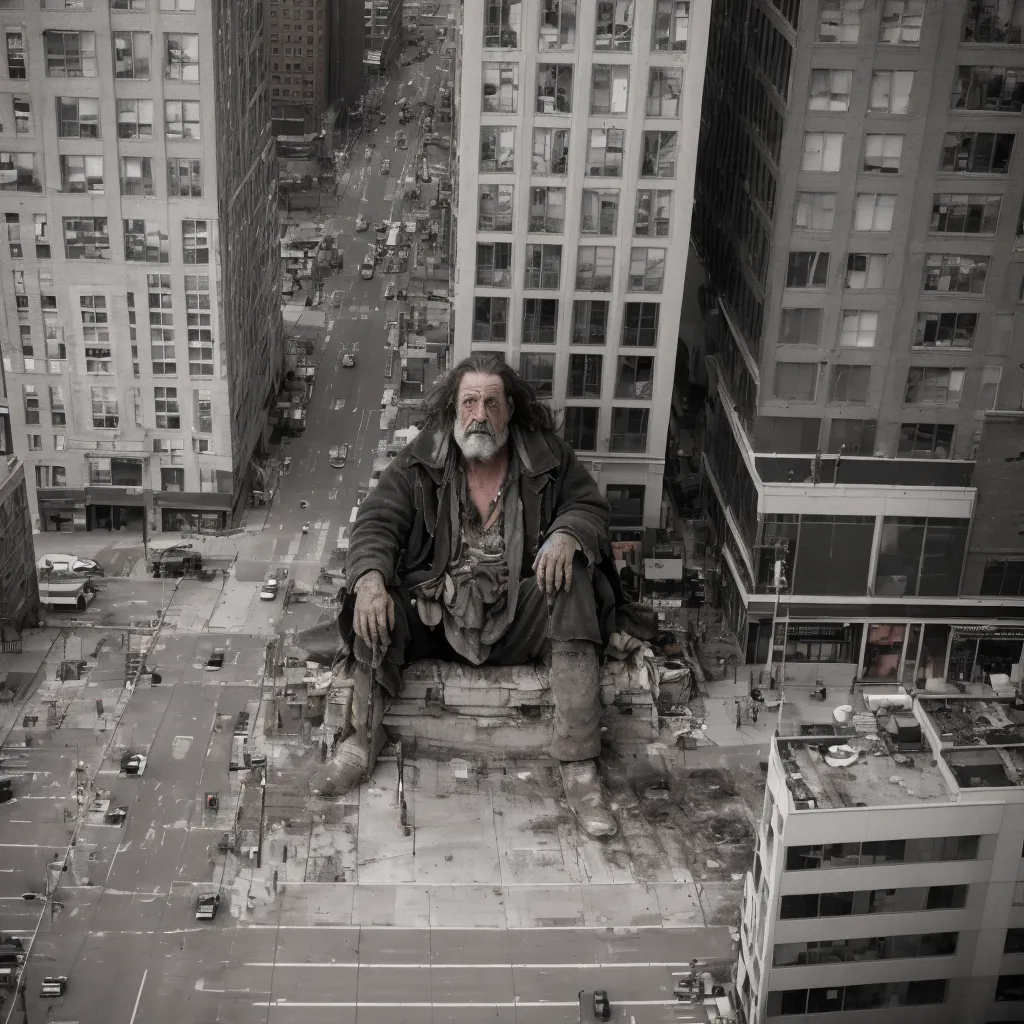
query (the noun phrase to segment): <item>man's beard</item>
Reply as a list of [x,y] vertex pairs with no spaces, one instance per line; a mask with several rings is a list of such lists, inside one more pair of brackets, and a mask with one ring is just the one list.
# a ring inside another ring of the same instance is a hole
[[495,434],[489,423],[474,423],[467,430],[457,418],[454,425],[454,438],[464,457],[473,462],[488,462],[507,444],[509,434],[508,425],[504,427],[500,435]]

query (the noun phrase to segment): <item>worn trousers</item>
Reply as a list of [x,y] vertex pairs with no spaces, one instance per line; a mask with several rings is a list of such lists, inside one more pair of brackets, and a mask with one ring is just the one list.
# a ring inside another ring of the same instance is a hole
[[[549,601],[532,576],[520,580],[515,614],[505,633],[492,647],[485,664],[502,665],[524,664],[551,654],[553,664],[549,680],[555,707],[552,755],[563,762],[596,757],[600,744],[599,678],[596,657],[589,660],[587,671],[579,671],[580,656],[562,655],[562,651],[578,651],[582,642],[600,651],[610,632],[614,606],[608,595],[595,593],[593,578],[583,555],[575,554],[572,583],[568,592],[561,588]],[[343,606],[339,620],[339,629],[351,652],[348,669],[354,682],[353,729],[372,731],[380,725],[387,701],[400,692],[402,668],[415,661],[429,658],[468,664],[448,643],[443,624],[431,629],[422,623],[409,591],[400,585],[387,588],[395,606],[395,623],[383,661],[374,668],[371,649],[353,632],[354,599],[350,596]]]

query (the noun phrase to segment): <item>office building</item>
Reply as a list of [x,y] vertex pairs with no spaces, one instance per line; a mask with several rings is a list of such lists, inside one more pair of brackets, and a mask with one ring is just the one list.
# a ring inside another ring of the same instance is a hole
[[269,92],[274,135],[298,136],[318,132],[321,127],[321,117],[330,104],[330,52],[332,8],[340,5],[344,0],[266,0],[264,27],[269,66]]
[[24,625],[35,625],[38,608],[38,588],[35,570],[35,560],[27,490],[23,465],[14,452],[4,368],[0,364],[0,654],[7,653],[7,644],[13,644]]
[[745,878],[736,989],[745,1022],[813,1021],[817,1024],[878,1020],[890,1024],[975,1024],[1020,1020],[1024,994],[1024,761],[1021,756],[1024,728],[1020,699],[977,686],[967,695],[922,697],[891,713],[868,714],[893,697],[865,692],[857,714],[836,728],[827,710],[814,724],[801,713],[771,740],[765,799],[753,869]]
[[638,543],[645,528],[660,527],[665,450],[674,374],[682,284],[687,259],[709,5],[661,0],[586,3],[575,0],[507,1],[463,6],[457,73],[457,268],[454,289],[454,355],[457,360],[474,351],[497,351],[548,400],[563,431],[609,498],[617,541]]
[[1,161],[0,204],[8,233],[1,254],[3,315],[0,343],[8,384],[15,451],[24,456],[34,528],[42,530],[219,528],[241,511],[267,431],[267,416],[282,370],[274,147],[270,126],[261,0],[119,0],[86,8],[50,1],[0,9],[5,48],[0,56],[0,120],[7,128]]
[[1019,509],[1024,487],[1024,310],[1024,166],[1022,5],[960,0],[890,0],[874,5],[858,0],[722,0],[713,4],[693,231],[712,286],[706,302],[711,390],[704,452],[704,499],[720,545],[725,613],[751,663],[785,660],[786,671],[923,685],[935,680],[968,683],[990,673],[1020,680],[1024,609],[1024,530]]
[[384,75],[395,63],[401,52],[403,33],[403,0],[364,0],[364,14],[363,59],[365,73],[371,77]]

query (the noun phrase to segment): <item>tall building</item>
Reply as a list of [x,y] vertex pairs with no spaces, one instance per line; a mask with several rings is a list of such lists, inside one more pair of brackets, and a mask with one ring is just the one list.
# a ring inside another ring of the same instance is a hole
[[364,19],[363,0],[330,0],[329,91],[331,101],[338,103],[343,119],[339,126],[347,125],[348,114],[357,104],[362,93],[364,81],[363,48]]
[[332,8],[345,0],[265,0],[265,29],[269,68],[271,114],[274,134],[299,136],[319,131],[321,116],[329,106],[331,99],[330,51]]
[[402,42],[403,6],[402,0],[364,0],[364,71],[371,76],[385,75],[400,55]]
[[0,364],[0,654],[6,653],[5,646],[26,625],[35,625],[38,607],[38,590],[28,497],[23,464],[14,453],[4,369]]
[[736,989],[746,1024],[783,1021],[967,1024],[1020,1020],[1024,991],[1024,819],[1021,705],[1019,699],[995,697],[990,690],[967,696],[923,698],[893,715],[858,715],[870,725],[841,728],[843,737],[807,721],[771,739],[765,798],[753,868],[745,880]]
[[0,257],[3,308],[0,343],[9,389],[15,450],[24,454],[34,526],[42,530],[113,529],[223,527],[240,508],[251,484],[253,458],[260,452],[282,364],[274,150],[266,82],[262,0],[115,0],[86,8],[48,0],[43,4],[3,5],[0,14],[5,46],[0,58],[0,118],[5,134],[0,201],[8,235]]
[[704,462],[706,504],[721,547],[725,612],[753,664],[786,659],[787,670],[902,682],[969,681],[987,673],[1020,678],[1024,595],[1024,533],[1019,507],[1024,488],[1024,315],[1024,140],[1021,136],[1024,7],[1019,2],[892,0],[870,5],[861,0],[720,0],[712,9],[694,228],[712,288],[706,301],[711,385]]
[[687,259],[709,5],[673,0],[582,2],[575,0],[507,1],[464,5],[457,79],[457,268],[454,293],[454,353],[456,360],[474,351],[498,351],[551,404],[567,439],[580,454],[610,501],[617,540],[637,541],[645,528],[660,526],[665,449],[673,384],[682,283]]

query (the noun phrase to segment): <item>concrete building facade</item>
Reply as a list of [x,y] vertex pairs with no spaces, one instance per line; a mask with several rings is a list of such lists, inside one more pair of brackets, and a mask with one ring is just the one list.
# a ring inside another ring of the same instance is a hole
[[299,136],[319,131],[321,116],[331,103],[331,35],[332,7],[338,5],[331,0],[265,0],[264,25],[269,66],[269,92],[274,135]]
[[565,434],[608,496],[618,540],[640,539],[643,529],[661,525],[662,485],[680,313],[681,288],[687,260],[709,6],[657,0],[595,4],[566,0],[512,2],[464,5],[457,73],[457,267],[454,292],[454,358],[476,351],[498,351],[550,403]]
[[363,60],[365,73],[370,76],[379,76],[387,73],[388,69],[394,66],[396,59],[400,56],[403,37],[403,0],[364,0],[364,15]]
[[0,9],[6,51],[0,58],[0,120],[6,125],[0,198],[8,234],[0,259],[0,348],[8,380],[15,450],[24,455],[34,527],[43,530],[221,528],[229,523],[247,495],[283,360],[278,291],[275,165],[267,86],[262,0],[177,0],[160,4],[128,1],[84,9],[49,4]]
[[1024,609],[1024,539],[1015,495],[1024,494],[1024,367],[1024,141],[1020,137],[1024,65],[1021,6],[959,0],[893,0],[871,5],[860,0],[723,0],[713,5],[693,232],[712,287],[704,297],[711,382],[704,462],[704,501],[721,547],[725,612],[751,662],[806,662],[806,671],[921,684],[932,678],[969,680],[987,672],[1020,676]]
[[[850,728],[804,723],[799,737],[787,729],[771,740],[766,792],[753,869],[745,879],[736,991],[748,1024],[780,1020],[820,1024],[883,1020],[888,1024],[975,1024],[1020,1020],[1024,994],[1024,810],[1021,702],[979,690],[976,694],[916,699],[911,708],[873,717],[862,709]],[[871,708],[893,696],[866,700]]]

